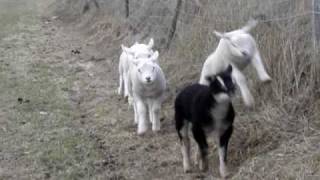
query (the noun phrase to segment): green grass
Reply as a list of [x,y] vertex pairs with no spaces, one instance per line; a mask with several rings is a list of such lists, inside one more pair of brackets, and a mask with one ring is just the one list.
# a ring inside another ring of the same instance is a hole
[[[87,131],[81,128],[77,119],[79,112],[73,107],[69,97],[69,92],[65,89],[71,89],[75,77],[62,65],[53,67],[48,63],[42,60],[37,53],[42,53],[36,50],[34,54],[29,48],[28,44],[39,46],[46,46],[44,44],[46,37],[42,37],[39,21],[35,10],[31,11],[20,11],[25,4],[23,3],[14,7],[8,2],[3,4],[1,1],[0,6],[2,7],[6,6],[12,8],[0,13],[0,25],[4,33],[0,34],[0,38],[6,37],[4,41],[0,42],[0,104],[3,108],[0,112],[0,134],[1,138],[0,143],[0,155],[7,158],[7,161],[0,162],[0,168],[9,169],[4,174],[0,174],[0,179],[40,179],[52,177],[59,179],[78,179],[82,178],[87,179],[100,169],[96,165],[102,157],[101,153],[97,145],[96,141],[92,140]],[[12,14],[7,13],[13,11]],[[28,17],[24,16],[28,13]]]

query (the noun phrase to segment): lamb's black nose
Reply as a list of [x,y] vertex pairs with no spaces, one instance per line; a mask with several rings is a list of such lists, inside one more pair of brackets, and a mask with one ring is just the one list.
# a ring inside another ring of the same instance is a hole
[[150,82],[151,80],[151,78],[150,77],[146,77],[147,82]]

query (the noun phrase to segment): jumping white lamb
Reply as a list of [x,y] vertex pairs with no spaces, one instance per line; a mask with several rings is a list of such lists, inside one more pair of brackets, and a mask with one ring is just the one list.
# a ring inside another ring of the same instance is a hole
[[205,78],[208,75],[213,74],[217,74],[225,70],[230,63],[233,67],[233,71],[232,76],[236,83],[239,87],[244,102],[246,106],[253,106],[254,100],[252,95],[249,90],[245,77],[241,71],[244,70],[250,63],[256,70],[259,78],[262,82],[266,82],[271,81],[271,77],[268,74],[265,69],[258,49],[256,43],[254,39],[249,33],[252,28],[256,26],[257,22],[252,20],[247,23],[247,25],[240,29],[225,33],[215,32],[218,37],[221,38],[219,43],[216,49],[206,60],[203,66],[199,83],[205,85],[209,84]]
[[120,95],[124,94],[124,97],[128,97],[129,93],[128,92],[128,75],[130,67],[130,62],[134,60],[134,59],[150,57],[153,53],[152,46],[153,48],[154,42],[152,38],[151,38],[148,44],[149,45],[143,44],[141,44],[137,42],[129,48],[124,46],[125,45],[121,45],[122,50],[122,54],[120,55],[119,68],[119,83],[118,94]]
[[166,86],[166,80],[163,72],[158,64],[157,65],[157,61],[159,54],[157,50],[150,58],[138,58],[133,61],[133,65],[134,66],[130,67],[128,84],[129,94],[133,97],[134,113],[135,115],[134,120],[138,127],[137,133],[140,135],[146,132],[148,128],[147,113],[149,113],[149,119],[152,124],[152,131],[160,131],[160,121],[159,117],[162,103],[164,99],[164,97]]

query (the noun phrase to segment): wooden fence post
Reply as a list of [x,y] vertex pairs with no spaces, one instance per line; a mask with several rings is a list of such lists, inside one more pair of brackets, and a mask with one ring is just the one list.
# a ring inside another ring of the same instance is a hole
[[175,13],[172,21],[171,28],[169,32],[169,34],[167,44],[167,49],[169,49],[170,45],[175,33],[177,25],[180,12],[182,3],[182,0],[177,0],[176,8],[175,9]]
[[313,40],[313,44],[316,48],[319,44],[320,38],[320,0],[312,0],[312,25]]
[[126,18],[130,17],[129,16],[129,0],[125,0],[125,4]]

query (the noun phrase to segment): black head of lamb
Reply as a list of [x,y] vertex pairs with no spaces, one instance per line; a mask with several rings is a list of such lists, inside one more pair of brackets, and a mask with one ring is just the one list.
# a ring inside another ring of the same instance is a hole
[[232,78],[232,66],[230,65],[228,65],[227,69],[224,71],[214,75],[208,76],[206,78],[209,83],[210,90],[215,94],[221,93],[225,93],[229,95],[232,95],[235,91],[236,88]]

